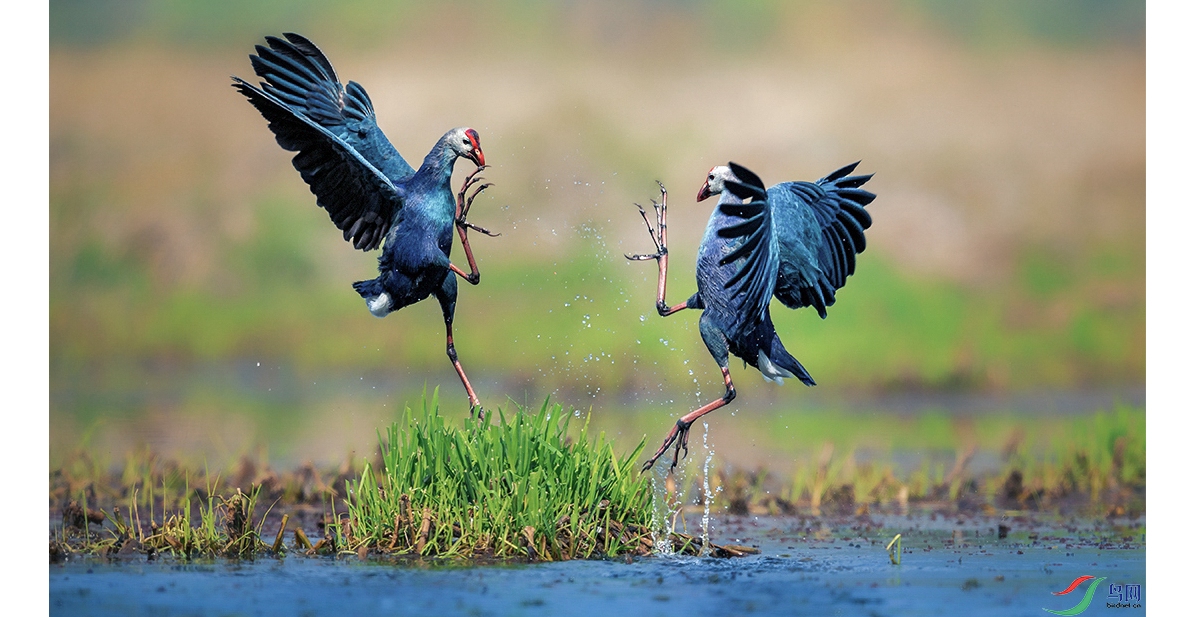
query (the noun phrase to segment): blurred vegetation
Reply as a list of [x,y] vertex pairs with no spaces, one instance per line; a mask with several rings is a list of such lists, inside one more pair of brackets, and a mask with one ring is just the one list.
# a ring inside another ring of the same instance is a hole
[[[722,388],[690,314],[661,319],[653,311],[655,268],[622,259],[649,244],[632,203],[653,197],[657,178],[672,191],[670,301],[679,302],[693,292],[693,258],[710,205],[691,203],[703,171],[730,158],[754,168],[768,182],[815,178],[858,158],[876,193],[868,249],[826,320],[777,306],[773,317],[787,345],[817,379],[820,392],[987,391],[1139,386],[1145,382],[1145,98],[1144,3],[1097,0],[778,2],[379,2],[51,2],[50,293],[51,417],[55,444],[75,443],[99,422],[127,413],[145,431],[167,431],[255,414],[272,422],[272,436],[302,433],[290,419],[305,406],[286,380],[257,376],[269,397],[233,403],[213,393],[159,391],[160,382],[199,366],[281,367],[306,384],[336,373],[401,381],[408,394],[425,380],[451,388],[438,307],[425,302],[380,320],[371,317],[349,283],[373,276],[376,256],[354,252],[341,241],[255,112],[228,87],[228,75],[250,76],[247,54],[267,34],[298,30],[322,45],[344,79],[364,83],[392,142],[414,163],[446,128],[469,124],[479,129],[495,186],[474,207],[475,221],[504,235],[473,240],[483,282],[461,290],[455,327],[457,350],[487,406],[511,396],[593,402],[596,410],[667,405],[643,416],[643,431],[655,436],[661,418]],[[808,389],[764,385],[732,367],[747,406],[756,392],[776,409],[798,409]],[[348,391],[333,407],[359,409],[362,392]],[[170,412],[210,420],[162,420]]]
[[[1016,278],[1002,288],[971,290],[952,283],[911,276],[867,255],[825,322],[809,311],[792,314],[775,304],[777,328],[799,358],[810,358],[815,379],[838,388],[871,386],[887,389],[979,389],[1035,386],[1063,387],[1133,381],[1144,372],[1144,305],[1117,297],[1119,286],[1136,286],[1144,269],[1143,256],[1097,255],[1085,264],[1051,259],[1047,251],[1027,251],[1018,263]],[[286,359],[306,367],[334,366],[379,369],[399,365],[436,367],[442,361],[443,341],[434,310],[407,309],[380,322],[367,316],[348,285],[312,288],[312,259],[281,224],[259,241],[228,252],[245,291],[230,295],[185,288],[163,294],[136,263],[120,267],[119,258],[99,256],[94,248],[79,254],[70,293],[85,293],[69,305],[52,305],[56,336],[65,342],[56,348],[56,359],[64,363],[158,357],[206,361],[234,358]],[[500,373],[543,386],[593,392],[595,388],[635,388],[659,380],[688,384],[689,369],[714,374],[689,314],[661,320],[653,311],[651,281],[632,286],[625,279],[655,270],[644,265],[638,273],[609,257],[583,257],[565,262],[485,263],[483,288],[463,290],[461,305],[478,305],[457,329],[465,366]],[[694,290],[689,268],[677,267],[670,281],[673,302],[688,296]],[[94,289],[114,278],[131,283],[113,290]],[[1091,302],[1093,295],[1114,288],[1104,303]],[[265,209],[278,222],[290,221],[276,208]]]
[[[699,444],[673,475],[664,478],[666,465],[658,465],[652,476],[638,473],[644,441],[619,456],[611,434],[580,414],[546,402],[536,410],[512,405],[480,426],[472,417],[441,417],[434,397],[413,412],[409,407],[388,427],[375,456],[321,469],[308,463],[292,471],[275,471],[265,457],[245,457],[231,467],[190,466],[146,449],[126,456],[123,465],[111,465],[92,447],[76,450],[50,471],[50,509],[64,520],[52,533],[51,560],[73,553],[253,556],[265,552],[390,554],[559,559],[648,551],[663,527],[685,530],[685,513],[788,514],[830,518],[888,513],[923,513],[1020,516],[1029,512],[1134,519],[1145,513],[1146,468],[1145,409],[1124,406],[1070,417],[994,415],[970,418],[942,414],[853,416],[844,414],[790,413],[754,424],[753,445],[769,450],[788,434],[818,435],[805,450],[789,447],[791,466],[746,466],[727,463],[732,450],[720,432],[718,453],[711,451],[701,466]],[[673,533],[673,543],[681,550],[696,539]],[[320,531],[313,545],[303,529]],[[296,539],[287,546],[281,540],[289,530]]]
[[[952,504],[960,510],[1026,510],[1136,517],[1145,511],[1146,467],[1145,410],[1121,405],[1113,410],[1031,424],[1005,415],[965,421],[928,413],[912,421],[878,417],[866,430],[825,417],[814,420],[798,416],[783,420],[787,432],[816,435],[826,439],[819,451],[799,455],[790,474],[768,469],[721,469],[713,485],[724,489],[716,502],[737,513],[792,513],[796,511],[847,513],[910,508],[911,504],[933,505]],[[915,467],[896,462],[903,450],[923,453]],[[978,466],[976,458],[994,459]],[[695,480],[690,492],[700,493]]]
[[[496,18],[498,30],[535,30],[586,3],[551,0],[506,0],[483,2],[426,3],[413,0],[340,0],[332,3],[313,0],[256,0],[252,2],[173,0],[56,0],[50,4],[51,39],[54,44],[89,46],[110,44],[127,39],[174,40],[193,45],[243,44],[244,39],[282,27],[302,29],[318,24],[335,29],[345,39],[367,48],[403,23],[436,11],[435,5],[451,4]],[[1087,45],[1111,42],[1140,42],[1144,36],[1146,3],[1122,0],[1009,0],[997,3],[980,0],[892,0],[885,2],[848,2],[851,10],[865,12],[878,4],[917,15],[960,37],[999,45],[1031,38],[1059,45]],[[773,0],[656,0],[645,2],[605,2],[649,14],[686,13],[703,18],[709,28],[727,29],[734,34],[769,34],[781,24],[776,18],[789,10],[810,11],[816,2]]]

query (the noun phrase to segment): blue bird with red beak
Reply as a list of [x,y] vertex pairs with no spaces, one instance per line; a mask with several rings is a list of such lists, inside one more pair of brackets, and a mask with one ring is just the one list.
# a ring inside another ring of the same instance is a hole
[[[281,38],[269,36],[250,58],[255,73],[264,81],[256,86],[234,76],[232,85],[264,116],[280,147],[296,153],[291,162],[336,226],[356,250],[370,251],[382,246],[377,278],[353,283],[372,314],[381,317],[433,295],[441,305],[446,331],[448,356],[465,389],[472,410],[481,405],[457,357],[452,328],[457,296],[457,276],[476,286],[481,278],[466,234],[470,228],[489,235],[496,235],[465,220],[475,198],[488,187],[477,174],[486,166],[478,132],[471,128],[454,128],[443,135],[416,170],[409,165],[378,127],[372,103],[363,86],[351,81],[343,86],[325,55],[307,38],[288,32]],[[465,157],[477,166],[454,197],[450,184],[456,159]],[[458,232],[470,271],[466,272],[450,260],[454,227]]]
[[864,208],[876,195],[859,188],[872,176],[849,176],[857,164],[846,166],[815,182],[786,182],[767,189],[756,174],[734,162],[711,169],[697,196],[697,202],[720,194],[699,247],[696,272],[698,291],[685,302],[671,307],[665,300],[668,258],[667,239],[667,193],[661,184],[661,202],[653,201],[658,223],[654,230],[643,208],[639,208],[657,251],[653,254],[625,255],[629,259],[658,261],[657,312],[664,317],[685,309],[700,309],[699,330],[703,340],[721,370],[725,388],[724,396],[679,418],[653,456],[642,467],[646,472],[671,445],[675,447],[671,469],[676,467],[682,451],[686,451],[690,426],[699,418],[731,402],[737,394],[729,372],[729,355],[734,355],[759,371],[765,379],[780,384],[792,377],[811,387],[816,384],[808,372],[785,348],[773,325],[769,305],[774,296],[791,309],[813,306],[824,319],[836,293],[855,270],[856,255],[865,249],[864,230],[871,226],[871,217]]

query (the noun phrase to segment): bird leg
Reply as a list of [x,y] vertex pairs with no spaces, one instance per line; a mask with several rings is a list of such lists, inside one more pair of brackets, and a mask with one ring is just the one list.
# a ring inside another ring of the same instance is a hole
[[666,437],[662,445],[657,451],[642,467],[641,473],[651,468],[657,460],[670,446],[675,444],[674,455],[670,471],[676,468],[683,450],[688,455],[688,437],[691,426],[697,419],[731,402],[737,396],[727,367],[721,367],[724,380],[725,390],[723,397],[705,405],[678,419]]
[[453,340],[452,326],[451,323],[446,323],[447,337],[446,352],[461,380],[468,396],[472,414],[476,408],[478,411],[478,417],[481,418],[480,407],[480,402],[469,381],[458,359]]
[[688,303],[681,303],[670,307],[665,300],[666,290],[668,261],[667,238],[667,192],[663,184],[658,181],[661,194],[661,201],[651,200],[657,216],[657,226],[655,231],[647,217],[646,212],[642,206],[635,204],[639,210],[656,249],[656,254],[624,254],[627,259],[635,261],[654,259],[658,262],[657,311],[662,316],[667,316],[686,308]]
[[493,237],[500,235],[492,232],[485,228],[467,222],[466,218],[475,198],[485,190],[493,185],[489,183],[481,184],[467,198],[466,194],[468,190],[483,179],[477,175],[487,166],[480,166],[466,178],[461,189],[457,195],[457,202],[455,222],[471,272],[467,274],[460,268],[454,265],[450,265],[450,269],[471,284],[476,285],[480,282],[480,273],[477,267],[467,235],[468,228]]

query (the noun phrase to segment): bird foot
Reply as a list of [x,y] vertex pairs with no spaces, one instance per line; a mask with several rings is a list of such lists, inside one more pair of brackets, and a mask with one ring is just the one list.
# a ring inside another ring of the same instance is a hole
[[661,192],[661,201],[652,200],[653,208],[656,214],[657,224],[654,229],[647,216],[644,207],[637,203],[635,204],[644,222],[651,239],[656,249],[656,253],[646,254],[624,254],[627,259],[637,261],[654,259],[659,260],[668,254],[665,232],[666,228],[667,202],[667,192],[663,184],[658,181]]
[[492,237],[496,237],[502,234],[492,232],[485,228],[470,223],[466,220],[475,198],[488,188],[492,187],[493,183],[485,183],[477,186],[472,193],[467,196],[468,190],[485,179],[477,175],[488,166],[480,166],[466,178],[457,196],[457,215],[455,219],[456,225],[463,229],[471,229]]
[[674,446],[674,452],[673,461],[670,467],[670,472],[676,468],[680,459],[688,455],[688,437],[692,423],[679,419],[666,437],[662,445],[658,450],[642,467],[641,473],[645,472],[651,468],[660,457],[670,446]]
[[[656,253],[646,254],[625,254],[625,257],[630,260],[637,261],[649,260],[653,259],[658,260],[667,254],[667,247],[664,245],[663,238],[659,231],[659,224],[656,230],[648,220],[645,209],[637,203],[636,205],[644,221],[651,239],[656,249]],[[659,220],[660,207],[654,200],[653,204],[658,213]]]
[[467,221],[463,218],[459,218],[454,221],[460,227],[477,231],[490,237],[497,237],[501,235],[501,233],[493,232],[483,227],[474,224]]
[[668,253],[664,251],[650,254],[634,254],[626,253],[625,258],[636,261],[659,259]]

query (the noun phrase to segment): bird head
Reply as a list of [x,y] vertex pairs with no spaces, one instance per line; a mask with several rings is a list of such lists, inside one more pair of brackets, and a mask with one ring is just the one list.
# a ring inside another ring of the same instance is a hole
[[471,128],[462,127],[451,130],[448,136],[448,141],[449,145],[457,156],[466,158],[470,160],[480,167],[485,166],[485,157],[480,146],[480,139],[477,131]]
[[697,196],[697,201],[700,202],[712,196],[720,194],[725,190],[725,181],[739,181],[728,166],[717,166],[711,168]]

